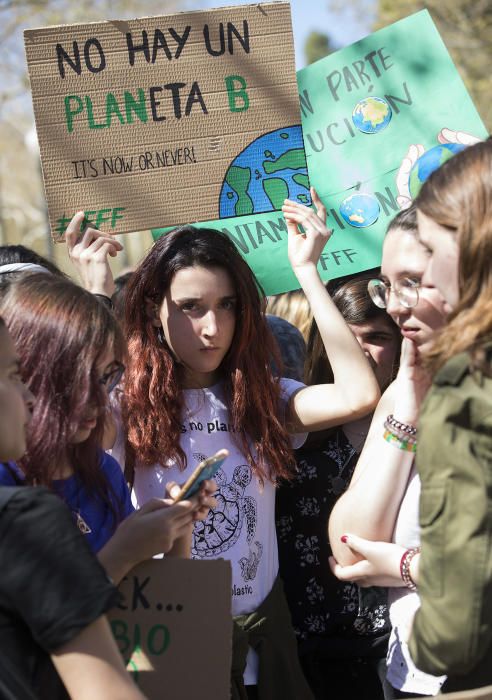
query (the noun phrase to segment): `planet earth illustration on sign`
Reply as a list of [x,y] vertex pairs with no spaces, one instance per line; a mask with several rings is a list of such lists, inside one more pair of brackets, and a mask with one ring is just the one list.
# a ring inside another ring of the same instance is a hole
[[449,143],[447,144],[441,144],[432,148],[424,153],[416,162],[410,171],[409,180],[409,189],[412,199],[417,196],[423,184],[431,174],[454,155],[467,147],[462,144]]
[[254,140],[236,157],[227,170],[221,190],[219,202],[219,217],[223,218],[247,215],[280,210],[285,198],[307,205],[311,204],[307,166],[302,135],[301,126],[291,126],[267,133]]
[[345,222],[353,227],[360,228],[369,226],[376,222],[380,213],[380,206],[378,200],[372,195],[365,193],[356,193],[346,198],[339,207],[340,213]]
[[379,133],[388,126],[392,117],[392,111],[390,105],[385,99],[377,97],[367,97],[356,104],[352,114],[352,120],[357,129],[364,133],[371,134]]

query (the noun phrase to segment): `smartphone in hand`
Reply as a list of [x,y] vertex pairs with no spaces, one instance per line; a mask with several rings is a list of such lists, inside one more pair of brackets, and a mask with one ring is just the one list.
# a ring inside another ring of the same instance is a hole
[[203,481],[212,479],[222,465],[229,454],[228,450],[221,448],[218,452],[202,461],[197,467],[182,487],[174,500],[174,503],[187,499],[197,493]]

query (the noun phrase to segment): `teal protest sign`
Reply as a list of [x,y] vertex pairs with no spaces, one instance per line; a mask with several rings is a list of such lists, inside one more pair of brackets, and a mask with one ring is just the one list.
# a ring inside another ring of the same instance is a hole
[[[379,266],[382,242],[389,221],[417,192],[422,182],[435,167],[462,148],[468,141],[467,134],[480,138],[486,137],[486,130],[428,12],[421,11],[311,65],[297,73],[305,151],[310,182],[316,189],[328,211],[328,223],[335,231],[318,266],[323,279],[335,278]],[[286,248],[287,229],[280,211],[265,214],[222,219],[201,224],[222,229],[232,238],[256,274],[267,294],[274,294],[296,288],[298,284],[289,267]],[[166,231],[158,229],[153,231],[155,238]]]

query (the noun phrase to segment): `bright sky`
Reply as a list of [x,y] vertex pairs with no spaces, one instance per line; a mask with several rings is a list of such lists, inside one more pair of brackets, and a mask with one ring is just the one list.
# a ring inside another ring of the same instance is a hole
[[[299,69],[305,66],[304,45],[307,37],[313,30],[328,34],[333,43],[340,48],[356,41],[371,33],[372,13],[367,9],[361,17],[360,9],[361,3],[356,3],[358,10],[351,9],[350,2],[343,3],[344,9],[328,11],[330,0],[291,0],[292,14],[296,60],[296,68]],[[202,0],[199,6],[207,8],[244,4],[251,4],[251,0]],[[365,2],[366,8],[373,2]]]

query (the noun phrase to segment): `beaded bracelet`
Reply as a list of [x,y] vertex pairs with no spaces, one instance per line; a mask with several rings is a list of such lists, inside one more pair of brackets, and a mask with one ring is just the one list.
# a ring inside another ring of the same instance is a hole
[[409,436],[403,437],[400,435],[394,433],[393,431],[386,429],[383,435],[383,437],[386,441],[399,449],[410,452],[416,452],[417,444],[417,439]]
[[402,580],[406,587],[413,591],[417,591],[417,586],[411,576],[410,570],[410,566],[411,562],[415,556],[421,552],[421,547],[416,547],[407,549],[403,554],[400,561],[400,573]]
[[385,422],[385,426],[389,429],[394,429],[395,432],[401,432],[412,436],[416,436],[417,432],[417,428],[411,424],[403,423],[394,418],[393,414],[389,414]]

